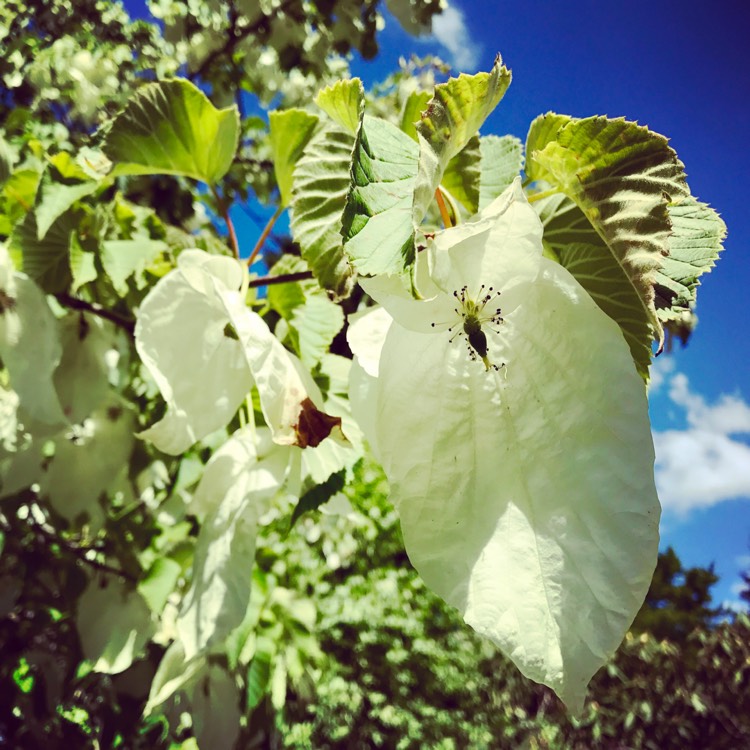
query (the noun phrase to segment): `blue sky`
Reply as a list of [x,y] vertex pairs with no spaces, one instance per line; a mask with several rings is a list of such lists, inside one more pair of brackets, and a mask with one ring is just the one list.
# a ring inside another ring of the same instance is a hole
[[[662,548],[672,544],[686,566],[715,564],[720,580],[713,592],[716,602],[737,600],[738,571],[750,567],[750,349],[745,305],[750,287],[750,223],[744,190],[750,170],[749,152],[750,78],[746,72],[746,15],[739,0],[724,0],[707,11],[704,3],[633,0],[626,4],[586,0],[505,3],[501,0],[453,0],[451,9],[436,21],[433,36],[418,40],[406,35],[391,18],[380,36],[381,52],[374,62],[352,61],[352,70],[370,86],[397,68],[399,56],[438,54],[460,72],[488,71],[498,51],[513,72],[513,84],[482,132],[511,133],[524,139],[531,119],[549,110],[576,116],[600,114],[627,117],[669,137],[686,168],[692,193],[718,209],[729,228],[724,254],[714,271],[705,277],[698,301],[699,326],[687,347],[658,358],[650,398],[657,457],[657,481],[663,505]],[[242,244],[252,247],[259,230],[241,211],[236,212]],[[143,0],[125,2],[134,15],[143,14]]]
[[713,592],[716,602],[737,600],[738,571],[750,567],[750,348],[745,306],[750,286],[750,221],[742,188],[750,171],[747,141],[750,131],[750,77],[745,73],[746,17],[739,1],[716,3],[708,14],[704,3],[630,1],[627,5],[592,1],[517,3],[487,0],[454,0],[450,12],[436,24],[433,37],[417,42],[390,22],[381,37],[381,55],[375,63],[357,63],[352,67],[368,84],[396,66],[399,55],[437,53],[461,71],[488,70],[497,51],[513,72],[513,84],[482,132],[512,133],[524,139],[531,119],[549,110],[576,116],[600,114],[627,117],[667,136],[685,164],[691,191],[720,212],[729,229],[723,256],[699,291],[697,312],[701,322],[687,347],[658,357],[650,398],[657,457],[657,481],[663,505],[662,546],[672,545],[686,566],[714,564],[720,579]]

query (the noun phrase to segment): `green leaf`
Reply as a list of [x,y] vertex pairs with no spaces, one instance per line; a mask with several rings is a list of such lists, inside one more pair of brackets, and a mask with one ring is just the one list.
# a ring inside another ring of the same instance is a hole
[[248,669],[246,685],[247,697],[247,709],[252,710],[260,704],[266,692],[270,678],[272,661],[275,653],[275,645],[269,638],[261,637],[258,641],[254,657]]
[[319,118],[302,110],[294,109],[289,109],[282,111],[274,111],[269,114],[270,136],[270,143],[272,151],[276,178],[279,188],[281,199],[280,205],[286,207],[292,201],[293,170],[313,132]]
[[13,150],[0,133],[0,186],[7,181],[11,174],[16,160],[16,155]]
[[54,221],[42,240],[40,240],[35,211],[30,211],[22,222],[16,226],[9,240],[9,251],[17,268],[25,273],[39,285],[44,292],[52,294],[64,292],[70,286],[72,279],[70,264],[71,239],[78,226],[81,214],[77,211],[68,211]]
[[[54,167],[50,166],[45,171],[40,182],[35,209],[37,228],[37,239],[42,240],[54,222],[77,201],[95,192],[101,184],[87,178],[83,181],[75,181],[60,174]],[[62,182],[64,178],[68,182]]]
[[484,208],[504,191],[523,168],[524,164],[523,153],[523,145],[520,139],[511,135],[502,136],[489,135],[480,137],[481,164],[479,209]]
[[71,235],[70,257],[69,260],[72,279],[71,292],[75,293],[85,284],[95,280],[98,275],[95,262],[95,256],[93,252],[89,252],[83,249],[76,233]]
[[39,172],[29,169],[18,169],[10,176],[3,186],[0,195],[0,234],[10,235],[15,224],[21,220],[32,209],[41,176]]
[[435,87],[435,93],[416,128],[420,145],[418,178],[414,200],[414,223],[418,226],[424,217],[449,162],[467,145],[502,98],[511,82],[511,75],[498,54],[491,72],[472,75],[463,74]]
[[672,228],[672,234],[669,239],[669,256],[664,259],[663,267],[656,275],[656,306],[659,317],[669,327],[670,321],[683,319],[685,313],[691,311],[695,303],[699,277],[713,267],[723,247],[722,243],[726,235],[726,226],[716,211],[706,204],[691,198],[681,203],[668,207]]
[[105,271],[109,275],[116,290],[122,296],[126,295],[128,290],[127,279],[137,272],[143,272],[162,253],[168,251],[168,245],[162,241],[143,238],[128,240],[108,240],[101,243],[101,260]]
[[620,119],[610,120],[605,117],[593,117],[577,120],[555,115],[544,115],[532,124],[527,141],[527,174],[532,180],[544,179],[561,190],[578,205],[610,249],[614,262],[619,264],[638,293],[646,317],[660,343],[664,340],[662,327],[656,314],[654,288],[656,274],[669,250],[671,227],[668,205],[688,197],[683,166],[665,138],[635,123]]
[[229,169],[237,149],[239,133],[239,117],[236,107],[217,110],[202,91],[187,80],[175,79],[145,85],[136,92],[124,109],[115,119],[106,133],[102,148],[107,157],[116,164],[112,174],[168,174],[185,176],[214,185]]
[[357,135],[364,111],[364,90],[361,80],[357,78],[347,80],[341,80],[321,90],[315,98],[315,103],[335,122],[342,128],[347,131],[353,136]]
[[398,128],[385,120],[365,116],[355,154],[352,172],[352,189],[348,199],[342,229],[347,253],[359,271],[366,274],[393,273],[403,269],[414,255],[414,232],[412,208],[418,159],[418,146]]
[[150,568],[146,576],[138,585],[138,591],[155,614],[161,614],[169,596],[172,592],[182,571],[182,566],[173,559],[166,557],[159,557]]
[[291,324],[298,334],[300,358],[306,368],[311,369],[317,364],[328,350],[329,346],[344,324],[344,314],[340,306],[320,294],[308,297],[303,305],[295,309],[291,320]]
[[630,349],[636,368],[643,378],[647,381],[652,356],[651,343],[653,338],[651,326],[643,312],[643,306],[636,290],[619,264],[612,262],[612,257],[606,245],[583,213],[574,202],[562,194],[554,194],[533,204],[544,226],[544,243],[549,255],[570,271],[603,311],[619,325]]
[[138,592],[130,589],[115,576],[107,576],[100,579],[93,579],[78,602],[76,621],[83,651],[85,658],[93,662],[95,671],[111,674],[121,673],[129,667],[148,641],[153,631],[150,619],[151,614],[145,602]]
[[468,211],[470,216],[475,214],[479,209],[481,169],[481,162],[480,139],[476,135],[471,138],[467,144],[448,164],[443,175],[441,186]]
[[333,474],[323,482],[315,485],[301,496],[293,511],[289,526],[289,532],[291,530],[302,515],[310,511],[315,510],[328,501],[335,495],[344,489],[346,478],[346,471],[342,470]]
[[291,208],[291,228],[294,240],[300,245],[301,253],[321,286],[330,291],[338,298],[348,297],[354,282],[354,271],[345,254],[340,228],[350,186],[350,169],[356,140],[349,132],[334,125],[328,125],[320,130],[311,138],[295,168],[293,178],[294,187]]
[[401,130],[415,141],[418,141],[416,126],[420,120],[423,113],[426,109],[431,97],[429,91],[414,91],[409,95],[404,104],[401,117]]

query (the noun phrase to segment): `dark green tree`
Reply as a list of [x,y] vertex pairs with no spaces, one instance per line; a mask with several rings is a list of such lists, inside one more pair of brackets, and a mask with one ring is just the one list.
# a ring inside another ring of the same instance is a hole
[[678,643],[683,642],[688,634],[698,627],[708,628],[722,611],[720,607],[712,607],[711,587],[719,580],[712,563],[708,568],[695,567],[686,569],[671,546],[664,552],[659,554],[657,565],[648,594],[632,626],[634,633],[647,632],[661,639],[666,638]]

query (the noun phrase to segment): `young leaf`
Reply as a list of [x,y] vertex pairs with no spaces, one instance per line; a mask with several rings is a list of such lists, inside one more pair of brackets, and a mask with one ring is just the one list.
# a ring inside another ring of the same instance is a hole
[[413,211],[415,226],[420,224],[432,200],[449,162],[465,147],[500,101],[511,82],[511,75],[498,54],[491,72],[472,75],[463,74],[435,87],[435,93],[416,128],[419,141],[419,167]]
[[68,211],[57,218],[46,233],[43,240],[39,240],[39,232],[35,213],[32,209],[21,223],[17,224],[9,240],[9,250],[17,268],[25,273],[40,286],[44,292],[52,294],[64,292],[70,286],[72,279],[70,264],[71,239],[80,222],[80,211]]
[[481,161],[480,138],[475,135],[469,141],[463,149],[448,163],[441,181],[441,186],[447,190],[468,212],[470,216],[475,214],[479,209],[481,168]]
[[311,139],[295,168],[293,178],[294,187],[291,208],[291,228],[294,239],[300,246],[302,255],[322,287],[330,291],[338,298],[345,298],[351,293],[354,271],[345,254],[340,228],[350,186],[350,169],[356,140],[349,132],[334,125],[328,125],[319,130]]
[[315,103],[335,122],[342,128],[356,138],[364,111],[364,90],[361,80],[357,78],[347,80],[341,80],[321,90],[315,98]]
[[693,310],[700,276],[711,269],[718,258],[726,232],[726,226],[716,211],[709,206],[691,198],[668,208],[673,231],[669,239],[669,256],[665,258],[663,266],[656,276],[656,308],[660,318],[668,328],[671,320],[682,319],[684,313]]
[[320,295],[312,295],[307,298],[304,304],[295,309],[290,322],[293,328],[297,331],[301,363],[310,370],[317,364],[326,352],[334,338],[344,325],[344,315],[340,306]]
[[[93,193],[99,188],[101,183],[91,179],[83,172],[70,169],[71,162],[70,157],[66,152],[61,152],[45,171],[40,182],[35,209],[37,229],[37,239],[42,240],[54,222],[80,199]],[[65,171],[61,172],[56,166],[58,164]],[[69,158],[64,160],[59,158],[64,155]]]
[[127,280],[136,272],[143,272],[162,253],[168,251],[168,246],[164,241],[145,238],[138,238],[129,240],[106,240],[101,243],[101,261],[105,271],[109,276],[115,289],[120,295],[125,296],[128,290]]
[[347,254],[360,272],[370,274],[396,272],[405,266],[414,253],[414,228],[412,218],[412,207],[418,159],[418,146],[398,128],[384,120],[365,116],[355,154],[352,175],[352,189],[344,212],[342,232]]
[[342,491],[345,485],[346,472],[342,470],[333,474],[321,484],[317,484],[301,496],[293,511],[289,526],[289,532],[293,528],[299,518],[304,514],[312,510],[315,510],[332,498],[333,496]]
[[292,201],[293,170],[304,148],[311,136],[319,118],[302,110],[289,109],[282,111],[274,111],[269,114],[270,141],[273,157],[275,174],[280,193],[280,205],[285,208]]
[[141,595],[114,576],[92,580],[78,602],[76,621],[84,657],[93,662],[95,671],[111,674],[121,673],[131,665],[151,636],[153,629],[150,620],[150,612]]
[[654,289],[655,273],[663,266],[663,257],[668,254],[671,229],[668,206],[687,197],[688,193],[682,164],[664,137],[625,119],[610,120],[605,117],[593,117],[577,120],[557,115],[544,115],[532,124],[527,141],[527,175],[534,180],[545,179],[570,197],[582,210],[609,248],[613,261],[620,265],[638,293],[646,317],[660,343],[664,340],[662,327],[656,314]]
[[139,174],[168,174],[185,176],[214,185],[229,169],[237,149],[239,133],[239,114],[235,106],[221,110],[215,108],[203,92],[187,80],[175,79],[145,85],[136,92],[124,109],[114,120],[106,133],[102,147],[105,154],[115,165],[112,175]]
[[514,136],[510,135],[502,136],[489,135],[480,137],[480,149],[481,153],[479,191],[479,209],[483,209],[503,192],[513,181],[523,168],[524,164],[522,142]]

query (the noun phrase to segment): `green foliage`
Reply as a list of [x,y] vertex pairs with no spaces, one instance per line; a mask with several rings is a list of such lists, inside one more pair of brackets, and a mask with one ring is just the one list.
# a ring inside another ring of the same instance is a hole
[[[0,695],[0,745],[19,747],[175,748],[240,747],[611,747],[612,738],[636,746],[667,746],[671,735],[721,748],[721,726],[739,747],[747,738],[744,692],[729,689],[747,681],[746,619],[710,628],[712,571],[685,570],[667,553],[636,626],[670,638],[628,637],[618,656],[599,674],[582,718],[571,722],[550,690],[532,684],[427,588],[410,566],[383,476],[363,454],[365,416],[353,416],[348,394],[357,374],[344,333],[363,297],[355,273],[409,272],[416,290],[415,259],[441,228],[433,197],[439,190],[453,220],[465,222],[503,193],[525,165],[519,139],[478,133],[511,81],[499,58],[490,72],[446,79],[440,60],[411,60],[372,93],[346,75],[348,51],[375,54],[378,2],[149,0],[150,18],[134,21],[110,0],[10,0],[0,6]],[[526,165],[544,228],[545,253],[571,270],[598,305],[621,325],[643,377],[650,362],[648,310],[654,291],[659,318],[671,331],[688,325],[699,278],[717,259],[725,229],[716,212],[685,194],[679,162],[661,137],[622,121],[547,116],[533,125]],[[274,220],[289,207],[293,239],[274,236],[281,256],[266,279],[251,278],[236,258],[251,249],[235,236],[231,208],[275,201]],[[672,252],[662,265],[622,276],[632,258],[621,231],[629,222],[605,214],[652,168],[671,200],[644,189],[639,210],[655,221],[643,240]],[[408,31],[426,30],[441,5],[435,0],[391,0],[386,4]],[[623,153],[608,149],[613,132],[627,143]],[[686,653],[693,671],[679,671]]]

